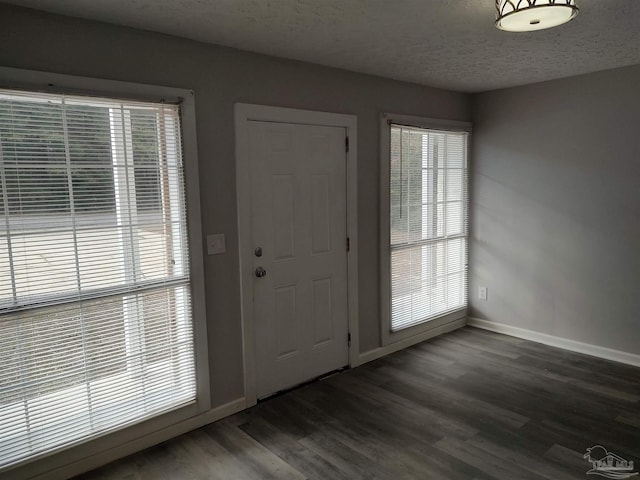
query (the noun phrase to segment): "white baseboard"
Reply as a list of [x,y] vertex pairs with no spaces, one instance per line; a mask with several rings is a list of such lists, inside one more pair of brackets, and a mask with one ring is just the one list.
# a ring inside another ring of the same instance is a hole
[[467,322],[466,318],[461,318],[406,339],[373,349],[359,355],[357,365],[351,366],[358,366],[406,348],[434,337],[457,329],[465,326]]
[[107,464],[131,454],[153,446],[241,411],[246,408],[246,399],[242,397],[210,410],[202,414],[141,437],[118,446],[48,472],[32,478],[36,480],[66,479]]
[[640,355],[630,353],[568,339],[508,325],[472,317],[468,317],[467,325],[532,341],[567,350],[589,355],[596,357],[630,365],[640,367]]

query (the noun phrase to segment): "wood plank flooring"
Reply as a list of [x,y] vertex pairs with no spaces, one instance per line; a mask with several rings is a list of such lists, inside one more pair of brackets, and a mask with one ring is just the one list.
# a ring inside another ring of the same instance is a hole
[[600,444],[640,467],[640,369],[472,328],[467,327],[265,401],[253,408],[81,476],[76,480],[247,479],[394,479],[525,479],[585,479],[590,465],[583,457],[586,448]]

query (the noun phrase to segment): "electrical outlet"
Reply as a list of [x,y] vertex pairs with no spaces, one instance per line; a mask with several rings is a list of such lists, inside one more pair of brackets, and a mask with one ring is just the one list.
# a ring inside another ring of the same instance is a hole
[[207,255],[221,254],[226,252],[225,239],[225,234],[215,234],[213,235],[208,235],[206,239],[207,247]]
[[482,287],[482,286],[478,288],[478,299],[486,301],[488,298],[488,291],[487,287]]

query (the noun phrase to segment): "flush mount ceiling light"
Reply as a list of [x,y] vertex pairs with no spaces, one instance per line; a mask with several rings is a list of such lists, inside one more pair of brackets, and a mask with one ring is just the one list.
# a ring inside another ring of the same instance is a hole
[[578,9],[576,5],[576,0],[496,0],[496,7],[497,11],[496,22],[496,27],[502,30],[508,31],[519,32],[540,30],[557,26],[572,20],[578,13]]

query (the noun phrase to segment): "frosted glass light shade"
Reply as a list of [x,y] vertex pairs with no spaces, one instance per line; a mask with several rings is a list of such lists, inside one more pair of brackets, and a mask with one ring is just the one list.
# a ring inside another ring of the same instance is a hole
[[560,25],[569,21],[577,15],[579,10],[576,5],[576,0],[496,0],[496,7],[497,11],[496,22],[497,28],[507,31],[520,32],[541,30],[554,27]]

